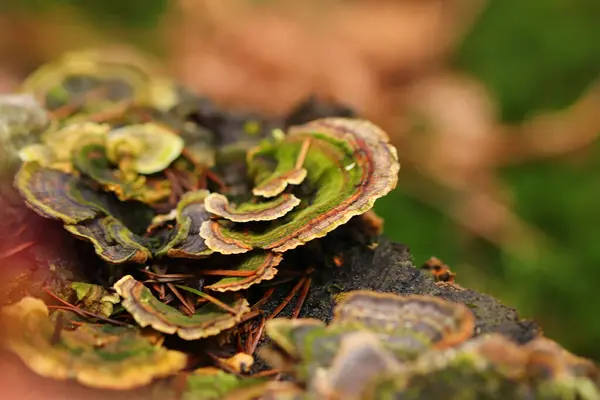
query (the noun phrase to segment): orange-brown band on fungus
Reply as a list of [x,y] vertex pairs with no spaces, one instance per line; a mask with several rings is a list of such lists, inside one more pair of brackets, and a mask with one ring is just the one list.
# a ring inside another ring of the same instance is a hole
[[[246,260],[236,268],[243,270],[250,270],[254,269],[254,274],[243,277],[226,277],[213,284],[205,286],[205,289],[221,292],[230,291],[234,291],[246,289],[253,285],[263,281],[273,279],[278,271],[275,267],[279,265],[283,258],[281,254],[271,252],[267,252],[265,255],[251,256],[250,260]],[[253,263],[254,259],[260,264]]]
[[[313,143],[307,155],[305,167],[309,170],[308,175],[309,184],[315,185],[315,201],[298,211],[292,211],[287,221],[262,233],[245,233],[236,231],[239,227],[225,228],[212,222],[201,229],[201,235],[212,250],[228,254],[241,253],[253,248],[260,248],[280,252],[285,252],[314,239],[322,237],[335,228],[347,222],[354,216],[362,214],[371,209],[376,199],[382,197],[396,186],[399,165],[395,148],[388,144],[388,138],[379,128],[365,121],[355,120],[343,120],[339,123],[324,119],[290,129],[288,137],[280,145],[288,145],[300,138],[311,137]],[[333,186],[317,181],[319,174],[311,178],[311,164],[317,171],[326,168],[328,180],[337,177],[337,184]],[[341,168],[337,167],[338,159],[322,151],[324,147],[328,147],[337,154],[338,158],[345,160],[346,167]],[[339,175],[332,175],[335,170]]]

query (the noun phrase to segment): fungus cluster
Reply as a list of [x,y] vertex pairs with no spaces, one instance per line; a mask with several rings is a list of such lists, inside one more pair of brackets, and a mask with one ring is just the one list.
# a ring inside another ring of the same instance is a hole
[[[11,175],[13,191],[0,184],[0,228],[8,230],[20,225],[0,247],[0,260],[24,266],[25,271],[0,288],[3,296],[1,344],[39,375],[105,390],[150,390],[155,399],[277,399],[492,398],[502,392],[510,398],[599,399],[596,367],[541,337],[522,347],[498,335],[473,337],[475,320],[468,307],[429,296],[402,296],[364,291],[340,293],[331,324],[319,320],[297,318],[310,289],[313,271],[344,267],[344,260],[330,244],[338,233],[344,246],[350,245],[341,232],[356,220],[367,243],[359,243],[366,252],[376,248],[383,221],[371,211],[375,201],[395,189],[399,168],[398,157],[385,132],[366,120],[347,117],[302,118],[294,113],[287,122],[267,120],[248,114],[226,112],[172,82],[146,61],[117,53],[77,52],[43,66],[26,79],[20,94],[0,96],[0,139],[5,162],[1,175]],[[275,318],[297,293],[298,297],[291,319]],[[273,293],[286,285],[294,288],[280,302]],[[268,366],[255,363],[255,352]]]
[[[256,118],[240,117],[240,127],[222,127],[236,119],[206,105],[202,99],[184,90],[138,59],[135,64],[126,63],[118,56],[105,56],[95,52],[71,53],[36,70],[23,84],[21,96],[29,96],[30,102],[21,106],[23,115],[42,115],[47,122],[25,141],[10,148],[20,160],[13,184],[26,206],[72,235],[83,261],[78,274],[55,277],[59,284],[44,285],[41,294],[49,303],[51,316],[37,317],[36,324],[51,326],[54,315],[70,314],[55,335],[65,341],[64,330],[74,334],[99,323],[127,325],[131,336],[148,329],[171,340],[195,341],[231,336],[241,324],[262,315],[261,304],[269,288],[261,286],[276,279],[281,269],[285,272],[282,281],[296,280],[316,265],[298,267],[304,244],[315,242],[346,222],[370,210],[376,200],[395,188],[399,166],[396,151],[383,131],[368,121],[348,118],[324,118],[291,127],[274,129]],[[76,370],[66,373],[40,372],[29,351],[22,352],[17,341],[9,341],[9,347],[37,372],[57,378],[73,377],[86,384]],[[148,379],[139,379],[137,383],[99,380],[93,385],[116,389],[144,384]],[[147,376],[161,376],[184,367],[173,362],[170,370]],[[47,341],[52,339],[51,328],[45,329]],[[156,351],[170,353],[158,345]]]

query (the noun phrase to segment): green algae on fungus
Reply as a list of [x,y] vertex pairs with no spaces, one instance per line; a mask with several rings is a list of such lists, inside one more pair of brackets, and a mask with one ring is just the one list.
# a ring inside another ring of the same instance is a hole
[[[282,221],[258,232],[249,230],[242,224],[228,225],[221,220],[206,221],[199,232],[208,246],[215,251],[225,254],[243,253],[256,248],[281,252],[293,249],[311,240],[322,237],[339,226],[349,221],[353,216],[360,215],[371,209],[376,199],[384,196],[396,186],[399,165],[395,148],[389,144],[387,135],[377,127],[367,121],[335,118],[325,118],[300,126],[290,128],[288,134],[282,141],[260,145],[295,149],[295,154],[299,154],[306,140],[310,140],[310,146],[303,158],[303,166],[307,171],[307,176],[302,185],[311,194],[307,196],[297,195],[303,202],[284,216]],[[252,156],[248,167],[252,169]]]
[[263,202],[248,202],[239,204],[237,207],[233,207],[225,196],[217,193],[211,193],[205,200],[205,208],[211,213],[228,220],[234,222],[268,221],[275,220],[285,215],[300,203],[300,199],[291,194],[283,194],[269,201]]
[[279,265],[283,258],[281,254],[270,252],[257,252],[259,253],[246,255],[242,256],[242,260],[237,264],[234,262],[240,259],[231,256],[234,267],[230,271],[247,272],[253,273],[245,276],[230,276],[223,278],[212,284],[205,286],[205,289],[219,292],[236,291],[247,289],[251,286],[267,280],[273,279],[278,271],[275,267]]
[[86,310],[103,316],[108,317],[113,313],[114,306],[120,302],[119,294],[111,293],[103,287],[98,285],[81,282],[72,282],[71,287],[75,292],[78,304]]
[[152,253],[147,246],[147,241],[132,232],[119,220],[111,216],[102,217],[72,225],[65,225],[65,228],[74,235],[92,243],[97,254],[104,260],[111,263],[116,264],[131,262],[140,264],[144,264],[148,259],[152,258]]
[[[353,291],[342,295],[341,301],[336,305],[332,324],[339,325],[352,325],[388,335],[393,336],[398,340],[407,333],[411,333],[425,340],[427,344],[440,348],[452,346],[468,339],[473,335],[475,320],[473,313],[463,304],[446,301],[436,297],[419,295],[401,296],[390,293],[379,293],[367,291]],[[407,336],[406,340],[411,341]]]
[[231,328],[241,321],[242,316],[250,311],[248,303],[245,299],[233,296],[228,300],[223,300],[229,307],[236,311],[234,315],[211,303],[206,304],[196,309],[195,315],[187,316],[175,309],[163,303],[153,296],[150,290],[127,274],[117,282],[114,287],[118,294],[123,298],[122,305],[134,318],[141,327],[150,326],[161,333],[176,334],[184,340],[195,340],[216,335],[223,331]]
[[22,91],[33,94],[50,110],[55,111],[66,105],[85,99],[85,111],[90,112],[105,109],[121,102],[129,102],[136,105],[154,107],[165,111],[175,104],[178,98],[175,85],[171,80],[161,75],[148,59],[127,51],[84,50],[69,52],[56,60],[42,66],[28,76],[22,85]]
[[166,349],[160,346],[150,337],[142,335],[138,329],[133,327],[121,327],[109,325],[85,324],[73,330],[63,330],[58,338],[55,333],[55,323],[50,319],[48,309],[42,300],[26,296],[20,302],[2,309],[4,334],[2,342],[4,347],[15,354],[30,368],[41,376],[62,380],[74,379],[84,385],[96,388],[119,390],[126,390],[149,384],[153,379],[174,374],[185,367],[188,357],[183,353]]
[[[84,200],[87,195],[95,197],[76,177],[61,171],[43,167],[34,161],[23,164],[15,177],[15,186],[24,198],[28,206],[42,216],[60,220],[67,224],[74,224],[94,218],[104,212],[105,210],[99,199],[95,202],[96,198],[92,198],[89,202]],[[86,191],[85,196],[82,191]]]
[[121,169],[131,169],[137,173],[147,175],[159,172],[168,167],[174,160],[180,156],[184,146],[184,140],[171,130],[155,123],[129,125],[113,130],[108,134],[106,145],[106,156],[113,163],[119,165]]

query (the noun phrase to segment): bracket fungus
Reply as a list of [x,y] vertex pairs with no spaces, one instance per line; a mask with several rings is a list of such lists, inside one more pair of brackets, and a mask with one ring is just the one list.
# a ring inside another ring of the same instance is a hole
[[5,330],[3,344],[7,349],[16,354],[32,369],[40,375],[57,379],[74,379],[88,386],[105,389],[124,390],[146,385],[154,379],[174,374],[185,367],[188,357],[183,353],[167,349],[158,345],[149,337],[142,335],[137,328],[92,324],[84,324],[72,330],[64,330],[57,336],[55,324],[49,316],[49,311],[42,300],[25,296],[19,303],[2,308],[2,314]]
[[[247,252],[255,248],[283,252],[293,249],[310,241],[324,236],[353,217],[369,211],[377,199],[389,193],[396,185],[399,165],[395,148],[389,144],[387,135],[376,126],[367,121],[333,118],[325,118],[301,126],[291,127],[287,136],[274,142],[264,142],[258,150],[250,151],[249,170],[257,169],[253,162],[269,149],[280,163],[288,164],[299,156],[303,167],[307,172],[306,177],[294,193],[301,200],[300,204],[275,223],[260,230],[255,230],[243,224],[230,225],[218,220],[213,220],[203,223],[200,233],[210,248],[223,254],[234,254]],[[279,194],[279,189],[269,194]],[[274,178],[264,178],[269,181]]]
[[85,189],[85,185],[71,175],[60,171],[43,167],[35,162],[25,162],[15,176],[15,185],[25,200],[27,205],[42,216],[60,220],[67,224],[75,224],[95,217],[105,210],[96,203],[80,201],[85,197],[81,194]]
[[174,230],[174,237],[167,247],[161,250],[160,253],[166,253],[169,257],[176,258],[202,258],[214,253],[206,245],[204,241],[199,234],[202,223],[210,219],[210,214],[206,211],[205,204],[205,200],[209,193],[207,190],[198,190],[185,193],[178,203],[175,212],[175,216],[177,224]]
[[276,268],[281,262],[283,258],[281,254],[270,252],[258,252],[254,254],[244,255],[241,260],[234,258],[231,263],[235,266],[230,270],[233,272],[239,272],[241,276],[231,276],[225,277],[212,284],[205,286],[206,289],[219,292],[236,291],[247,289],[251,286],[274,278],[278,271]]
[[236,325],[241,320],[242,316],[250,311],[248,303],[245,299],[232,297],[227,305],[234,313],[229,312],[212,303],[205,304],[197,309],[195,314],[188,316],[165,304],[152,295],[151,291],[140,282],[127,275],[120,279],[114,286],[118,294],[123,298],[122,305],[132,315],[139,325],[143,327],[150,326],[160,332],[171,334],[175,333],[184,340],[194,340],[213,336]]

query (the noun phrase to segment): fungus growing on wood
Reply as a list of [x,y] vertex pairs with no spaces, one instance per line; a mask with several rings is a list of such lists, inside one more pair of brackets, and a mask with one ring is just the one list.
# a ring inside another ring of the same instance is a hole
[[251,311],[245,299],[234,296],[222,302],[227,306],[227,310],[210,302],[196,309],[195,315],[187,316],[170,306],[165,304],[152,295],[151,291],[140,282],[133,279],[130,275],[126,275],[117,282],[114,287],[118,294],[123,298],[122,305],[134,318],[141,327],[150,326],[158,331],[169,334],[176,334],[184,340],[194,340],[213,336],[236,325],[247,312]]
[[156,378],[170,375],[184,368],[188,357],[183,353],[166,349],[157,344],[151,337],[145,336],[136,328],[86,323],[72,330],[63,329],[57,332],[56,323],[50,318],[48,309],[42,300],[25,296],[20,302],[2,309],[3,325],[4,329],[3,346],[15,354],[30,368],[42,376],[61,380],[74,379],[85,385],[97,388],[120,390],[126,390],[146,385]]

